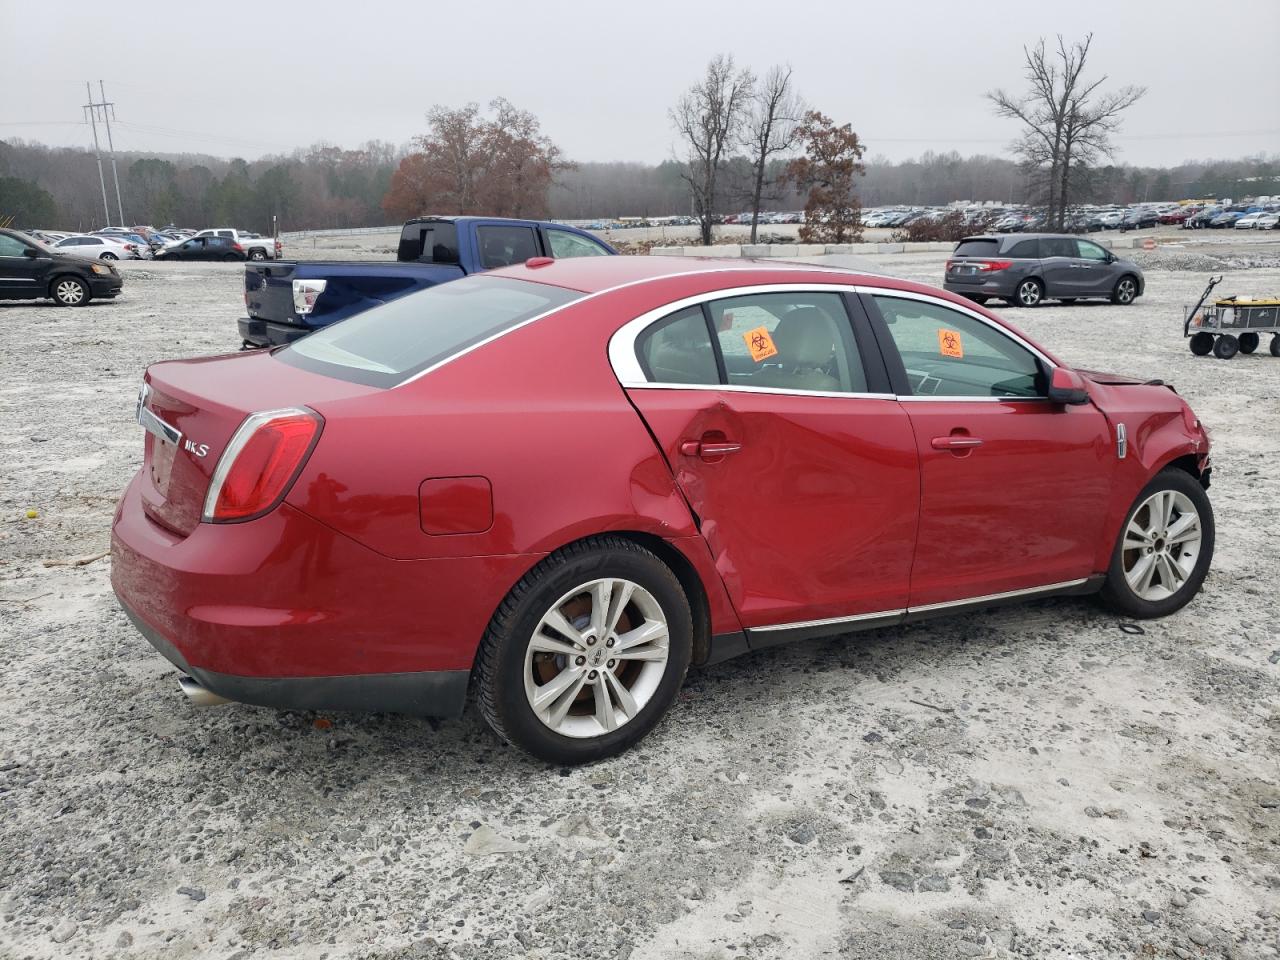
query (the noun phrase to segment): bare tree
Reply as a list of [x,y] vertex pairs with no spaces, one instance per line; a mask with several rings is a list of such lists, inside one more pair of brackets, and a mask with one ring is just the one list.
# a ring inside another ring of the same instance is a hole
[[1069,46],[1059,34],[1056,52],[1048,53],[1043,37],[1033,48],[1024,48],[1026,75],[1031,88],[1019,97],[998,89],[987,94],[998,116],[1018,120],[1025,128],[1013,148],[1029,174],[1030,185],[1046,209],[1047,223],[1061,230],[1081,177],[1099,158],[1113,155],[1111,136],[1119,126],[1121,113],[1140,99],[1147,90],[1141,86],[1127,86],[1108,94],[1100,91],[1108,76],[1089,82],[1083,78],[1093,34]]
[[696,215],[700,223],[702,244],[710,245],[718,198],[718,179],[726,151],[737,139],[754,85],[754,77],[749,69],[736,70],[732,55],[720,54],[709,61],[704,78],[688,89],[670,112],[671,119],[682,142],[686,155],[682,177],[688,183]]
[[790,65],[773,67],[753,94],[743,127],[743,146],[750,151],[753,173],[753,186],[751,198],[752,219],[750,241],[754,244],[757,240],[759,214],[763,200],[775,200],[779,195],[771,189],[779,184],[767,176],[769,164],[772,158],[790,151],[796,145],[798,125],[805,112],[804,103],[794,91],[791,82],[792,70]]

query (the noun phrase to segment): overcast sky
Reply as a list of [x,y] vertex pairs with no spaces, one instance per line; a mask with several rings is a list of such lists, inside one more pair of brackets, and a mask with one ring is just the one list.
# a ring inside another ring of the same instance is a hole
[[1041,36],[1095,34],[1090,74],[1109,74],[1112,85],[1143,83],[1150,93],[1127,114],[1118,159],[1137,164],[1170,164],[1186,159],[1280,153],[1280,0],[1072,0],[1068,3],[893,0],[884,3],[678,0],[415,2],[198,3],[155,0],[94,5],[0,0],[0,137],[85,146],[92,142],[82,116],[86,81],[104,80],[120,123],[114,129],[116,148],[253,157],[323,141],[351,147],[373,138],[402,143],[424,130],[427,108],[504,97],[539,116],[544,130],[573,160],[662,160],[672,154],[668,108],[718,51],[761,73],[774,63],[791,63],[798,88],[811,104],[841,122],[851,122],[872,155],[903,159],[931,149],[1004,154],[1016,128],[992,115],[982,93],[1000,85],[1021,91],[1022,46]]

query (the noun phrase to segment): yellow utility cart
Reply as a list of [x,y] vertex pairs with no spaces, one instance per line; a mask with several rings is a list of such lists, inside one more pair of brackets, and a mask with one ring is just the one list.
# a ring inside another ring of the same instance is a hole
[[1212,278],[1196,305],[1186,310],[1184,320],[1184,336],[1189,338],[1190,350],[1197,356],[1212,354],[1221,359],[1230,359],[1240,352],[1251,354],[1257,349],[1263,334],[1271,334],[1269,349],[1273,357],[1280,357],[1280,298],[1251,298],[1235,296],[1215,299],[1210,306],[1206,304],[1214,288],[1223,278]]

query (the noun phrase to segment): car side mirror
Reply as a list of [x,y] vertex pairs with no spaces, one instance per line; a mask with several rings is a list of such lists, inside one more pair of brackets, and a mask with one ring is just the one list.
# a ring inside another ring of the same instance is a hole
[[38,258],[40,255],[40,251],[35,248],[27,247],[24,250],[24,256],[30,258]]
[[1089,395],[1083,378],[1073,370],[1063,367],[1057,367],[1052,370],[1047,398],[1053,403],[1065,405],[1079,405],[1089,402]]

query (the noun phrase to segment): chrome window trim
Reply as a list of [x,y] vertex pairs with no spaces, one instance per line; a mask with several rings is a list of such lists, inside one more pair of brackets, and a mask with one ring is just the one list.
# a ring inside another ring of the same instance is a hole
[[738,385],[704,384],[682,384],[661,382],[622,384],[629,389],[668,390],[694,390],[772,395],[853,399],[896,400],[895,395],[888,393],[818,391],[787,388],[761,387]]
[[773,393],[818,396],[878,398],[896,397],[901,402],[1046,402],[1048,397],[1011,397],[927,396],[780,390],[731,385],[697,385],[650,382],[643,372],[635,347],[636,340],[647,327],[682,309],[716,300],[761,293],[822,292],[862,294],[920,301],[951,310],[978,321],[1027,350],[1047,366],[1050,372],[1059,365],[1036,347],[1008,328],[960,305],[936,296],[893,288],[852,284],[816,284],[810,283],[759,284],[696,294],[651,310],[623,324],[610,338],[608,348],[610,363],[621,385],[628,389],[715,389],[723,391]]
[[1083,578],[998,593],[905,608],[817,620],[786,622],[746,628],[748,634],[790,630],[799,630],[825,626],[892,618],[924,612],[962,607],[1072,588],[1086,584],[1090,578]]

